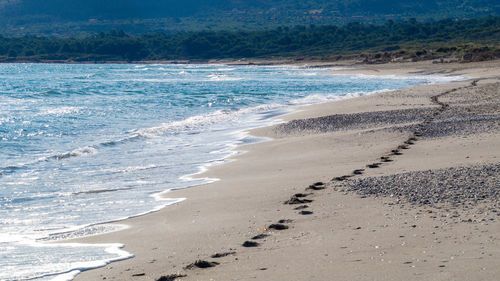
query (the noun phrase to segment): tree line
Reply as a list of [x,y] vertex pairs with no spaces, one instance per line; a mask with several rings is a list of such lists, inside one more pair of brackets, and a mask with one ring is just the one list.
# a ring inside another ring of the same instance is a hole
[[469,44],[498,47],[500,39],[500,17],[489,16],[484,18],[460,20],[449,19],[433,22],[419,22],[414,19],[402,22],[389,21],[381,25],[358,23],[350,23],[343,26],[308,26],[282,27],[265,31],[216,31],[182,32],[170,34],[156,33],[132,36],[122,31],[112,31],[81,38],[53,38],[30,36],[15,38],[0,37],[0,61],[76,61],[74,62],[181,60],[231,59],[250,58],[292,57],[316,58],[351,54],[385,52],[396,52],[402,50],[420,50],[424,49],[458,50],[449,47]]

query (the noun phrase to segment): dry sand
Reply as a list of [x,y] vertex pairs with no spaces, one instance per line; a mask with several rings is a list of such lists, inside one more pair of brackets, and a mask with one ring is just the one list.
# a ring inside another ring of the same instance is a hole
[[[120,222],[131,226],[128,230],[82,239],[88,243],[120,242],[136,257],[77,275],[76,280],[155,280],[168,275],[172,281],[175,274],[188,275],[176,280],[496,280],[500,274],[500,209],[498,205],[500,181],[500,61],[471,64],[443,64],[421,63],[360,66],[338,72],[383,75],[431,74],[448,75],[466,75],[479,81],[475,87],[469,81],[423,86],[336,102],[306,107],[281,119],[292,122],[272,127],[253,130],[251,134],[270,137],[274,140],[238,147],[244,153],[234,157],[235,161],[212,168],[201,176],[221,178],[215,183],[167,193],[168,197],[184,197],[188,200],[154,213]],[[211,268],[184,268],[197,260],[219,263]],[[283,204],[288,199],[313,201],[302,204]],[[278,223],[289,228],[282,230],[272,229],[269,225]],[[242,247],[245,241],[258,242],[257,247]],[[313,189],[305,189],[314,182],[324,182]],[[224,257],[212,258],[214,253],[231,253]],[[367,168],[372,163],[380,163],[378,168]],[[259,234],[266,237],[259,239],[250,239]],[[350,177],[355,169],[361,174]],[[390,162],[382,162],[384,155]]]

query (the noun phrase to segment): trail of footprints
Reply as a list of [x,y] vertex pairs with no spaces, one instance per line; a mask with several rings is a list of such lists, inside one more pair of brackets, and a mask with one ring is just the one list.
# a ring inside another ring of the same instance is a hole
[[[453,89],[431,97],[431,101],[435,104],[441,106],[429,117],[425,118],[423,122],[417,125],[417,130],[413,132],[411,136],[395,149],[389,153],[380,157],[380,161],[369,164],[363,168],[355,169],[351,174],[335,177],[330,181],[335,182],[343,181],[356,176],[361,175],[365,172],[365,168],[371,169],[378,168],[386,163],[393,162],[395,156],[403,155],[403,150],[407,150],[419,140],[423,135],[423,130],[429,124],[434,121],[434,118],[444,112],[450,106],[438,100],[440,97],[466,87]],[[309,215],[313,214],[308,204],[314,201],[308,198],[315,191],[319,191],[326,188],[326,184],[322,182],[317,182],[305,188],[305,193],[297,193],[291,196],[292,197],[283,203],[289,205],[301,205],[294,208],[301,215]],[[282,231],[288,229],[293,220],[283,219],[276,223],[272,224],[265,228],[265,232],[252,237],[248,240],[244,241],[241,246],[246,248],[259,247],[261,244],[261,240],[271,236],[270,230]],[[198,260],[184,267],[185,270],[210,268],[219,265],[219,262]],[[173,281],[178,278],[186,277],[186,274],[170,274],[172,275],[163,276],[156,281]],[[220,258],[237,255],[234,250],[229,252],[217,253],[211,256],[212,259]],[[472,86],[476,86],[473,81]]]

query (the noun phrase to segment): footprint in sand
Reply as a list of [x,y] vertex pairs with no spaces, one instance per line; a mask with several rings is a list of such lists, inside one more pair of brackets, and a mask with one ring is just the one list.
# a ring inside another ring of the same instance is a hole
[[256,242],[252,241],[246,241],[241,245],[244,247],[258,247],[260,244]]
[[217,262],[211,262],[202,260],[198,260],[186,266],[185,269],[188,269],[201,268],[201,269],[213,267],[220,264]]
[[265,238],[269,236],[270,235],[266,234],[262,233],[264,234],[259,234],[251,238],[253,240],[257,240]]
[[163,276],[156,280],[157,281],[174,281],[175,279],[180,278],[187,277],[187,275],[183,274],[172,274],[164,276]]
[[227,256],[236,254],[237,253],[233,251],[231,252],[217,253],[212,255],[211,258],[220,258],[225,257]]
[[272,224],[268,226],[268,229],[281,230],[285,230],[289,228],[287,225],[282,224],[278,223],[279,224]]
[[314,201],[309,199],[303,198],[305,196],[299,197],[297,197],[296,195],[294,195],[288,200],[283,203],[286,204],[291,204],[289,205],[296,204],[301,204],[313,202]]
[[325,184],[322,182],[317,182],[313,184],[306,188],[306,190],[321,190],[326,188]]

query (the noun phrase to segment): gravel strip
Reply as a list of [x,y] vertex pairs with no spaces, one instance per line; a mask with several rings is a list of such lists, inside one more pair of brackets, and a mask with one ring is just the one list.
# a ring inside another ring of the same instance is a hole
[[[433,138],[449,136],[461,136],[496,131],[500,131],[500,82],[477,87],[473,90],[465,88],[450,92],[438,98],[439,102],[448,105],[445,110],[439,112],[439,107],[430,107],[349,114],[338,114],[315,118],[293,120],[275,127],[275,133],[280,134],[289,134],[305,132],[310,133],[321,133],[344,130],[365,129],[392,126],[392,128],[384,128],[383,130],[410,132],[421,131],[424,138]],[[429,120],[430,122],[422,123]]]
[[357,179],[353,179],[338,183],[335,183],[333,187],[337,190],[355,192],[363,196],[380,196],[396,198],[400,202],[405,202],[417,205],[427,205],[433,207],[437,207],[443,203],[456,207],[470,205],[475,205],[488,201],[493,203],[494,209],[499,207],[500,191],[500,163],[489,165],[451,168],[445,169],[411,172],[379,177],[372,177]]
[[470,114],[468,115],[458,115],[446,120],[436,120],[424,126],[412,125],[389,128],[388,131],[409,132],[418,131],[422,133],[422,138],[434,138],[450,136],[465,136],[474,134],[496,132],[500,131],[500,114],[496,115],[478,115]]
[[282,134],[290,134],[300,132],[316,132],[320,133],[344,130],[373,128],[375,126],[381,126],[419,122],[423,122],[427,116],[429,118],[436,109],[434,108],[425,108],[421,109],[409,109],[369,112],[350,114],[338,114],[315,118],[293,120],[284,124],[276,125],[275,132]]

